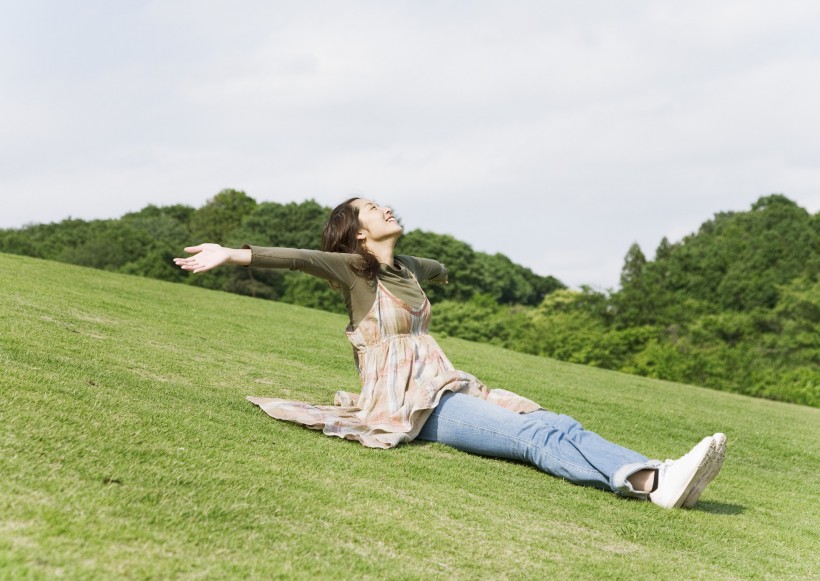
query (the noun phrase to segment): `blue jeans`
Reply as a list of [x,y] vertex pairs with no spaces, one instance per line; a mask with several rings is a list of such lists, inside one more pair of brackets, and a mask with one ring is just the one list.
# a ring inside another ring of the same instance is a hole
[[451,392],[444,395],[417,436],[418,440],[442,443],[466,452],[487,456],[525,461],[548,473],[568,480],[576,484],[587,485],[610,490],[620,495],[646,499],[647,493],[634,490],[627,478],[639,470],[657,468],[661,463],[633,451],[609,442],[593,432],[587,431],[573,418],[544,410],[523,414],[519,414],[472,396]]

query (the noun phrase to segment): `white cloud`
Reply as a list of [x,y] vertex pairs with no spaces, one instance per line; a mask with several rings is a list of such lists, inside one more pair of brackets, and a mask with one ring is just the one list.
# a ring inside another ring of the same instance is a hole
[[574,285],[616,286],[623,255],[634,240],[650,255],[664,234],[677,240],[719,210],[745,210],[758,196],[780,191],[815,213],[820,207],[820,79],[814,73],[820,64],[820,6],[810,2],[569,3],[557,2],[453,3],[194,1],[135,2],[125,5],[85,0],[67,5],[33,1],[14,5],[0,26],[0,99],[0,228],[63,218],[116,216],[147,204],[186,203],[197,206],[224,187],[243,189],[257,199],[297,200],[312,197],[330,206],[354,192],[394,204],[408,226],[451,233],[485,251],[499,253]]

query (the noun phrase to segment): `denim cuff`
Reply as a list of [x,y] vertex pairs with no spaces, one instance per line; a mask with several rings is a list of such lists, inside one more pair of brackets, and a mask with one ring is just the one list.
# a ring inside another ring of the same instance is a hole
[[612,489],[616,494],[627,497],[631,497],[646,500],[650,493],[643,491],[636,491],[628,480],[630,476],[641,470],[648,469],[658,469],[662,463],[658,460],[648,460],[645,462],[624,464],[615,471],[611,478],[610,485]]

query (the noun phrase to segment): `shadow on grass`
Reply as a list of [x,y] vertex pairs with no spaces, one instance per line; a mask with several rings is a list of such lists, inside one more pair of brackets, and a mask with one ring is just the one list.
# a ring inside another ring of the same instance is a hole
[[706,512],[711,514],[734,515],[741,514],[747,510],[745,506],[741,505],[726,503],[704,501],[700,501],[693,509],[693,510]]
[[[743,505],[700,500],[692,510],[695,511],[700,511],[716,515],[738,515],[745,512],[746,507]],[[529,463],[513,459],[489,457],[487,458],[494,461],[518,465],[542,474],[548,478],[554,478],[560,480],[565,480],[559,477],[556,477],[542,471]],[[431,446],[433,442],[414,440],[411,445],[418,446]],[[639,502],[646,502],[636,498],[621,497],[625,500]],[[592,486],[588,488],[595,488],[606,493],[610,492],[609,489]],[[441,446],[450,451],[455,451],[456,449],[443,445]],[[577,485],[585,488],[587,487],[583,485]]]

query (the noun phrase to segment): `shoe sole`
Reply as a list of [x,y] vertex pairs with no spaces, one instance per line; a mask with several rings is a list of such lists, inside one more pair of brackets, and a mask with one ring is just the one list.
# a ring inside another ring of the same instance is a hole
[[705,489],[717,475],[720,471],[725,460],[726,440],[725,434],[720,433],[716,433],[713,437],[715,441],[715,450],[712,462],[707,471],[694,486],[681,507],[686,508],[693,508],[697,503],[701,495]]
[[679,496],[675,498],[673,503],[666,499],[664,502],[658,502],[650,493],[650,500],[655,504],[664,508],[672,509],[681,507],[694,487],[704,475],[712,463],[714,457],[715,445],[716,444],[714,438],[710,437],[710,445],[708,450],[702,458],[697,468],[686,483],[682,488]]

